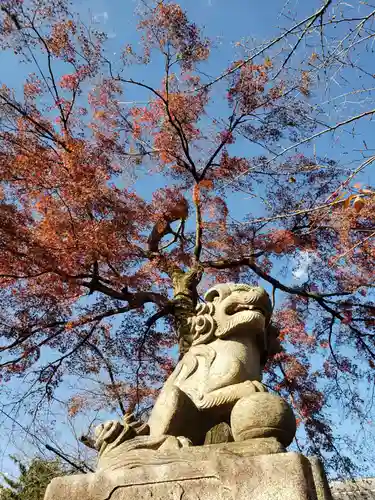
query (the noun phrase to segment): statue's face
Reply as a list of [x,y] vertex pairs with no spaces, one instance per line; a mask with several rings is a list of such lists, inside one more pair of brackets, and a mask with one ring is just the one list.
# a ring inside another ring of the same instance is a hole
[[217,326],[216,337],[222,337],[228,335],[247,333],[250,331],[253,333],[263,332],[268,324],[270,320],[272,310],[270,300],[268,295],[262,287],[254,287],[248,290],[233,291],[229,296],[220,300],[219,296],[214,298],[215,312],[214,316]]

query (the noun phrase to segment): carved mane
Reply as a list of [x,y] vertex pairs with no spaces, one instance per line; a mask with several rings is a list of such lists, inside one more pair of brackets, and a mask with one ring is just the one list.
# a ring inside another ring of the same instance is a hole
[[[189,319],[192,342],[190,346],[208,344],[216,338],[215,333],[218,327],[215,318],[215,309],[217,305],[234,292],[252,292],[254,287],[246,284],[229,283],[225,284],[218,284],[207,291],[204,296],[205,302],[198,304],[196,308],[196,315]],[[279,332],[276,326],[270,322],[272,311],[272,307],[270,302],[268,306],[269,312],[268,323],[265,331],[264,338],[261,339],[262,364],[265,364],[268,358],[281,351],[280,344],[278,338]],[[254,302],[258,299],[254,293]]]

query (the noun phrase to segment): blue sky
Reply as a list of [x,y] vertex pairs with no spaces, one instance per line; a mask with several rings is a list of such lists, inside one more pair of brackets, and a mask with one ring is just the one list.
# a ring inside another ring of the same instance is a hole
[[[290,18],[298,11],[298,20],[310,14],[320,6],[320,2],[316,0],[310,2],[283,0],[268,0],[264,2],[255,2],[247,0],[185,0],[179,3],[188,11],[190,17],[200,26],[205,27],[205,34],[215,41],[215,49],[208,65],[204,66],[204,71],[213,76],[220,74],[233,60],[235,54],[240,55],[234,44],[244,38],[252,37],[259,41],[272,38],[280,32],[280,26],[291,26]],[[139,36],[136,30],[137,18],[133,11],[139,6],[138,0],[110,0],[78,1],[74,0],[72,4],[86,22],[106,31],[108,35],[107,56],[115,62],[122,45],[126,43],[137,43]],[[318,156],[327,156],[340,162],[343,166],[354,165],[362,160],[363,141],[370,145],[374,130],[370,120],[365,120],[356,126],[355,135],[349,127],[339,134],[328,134],[315,145]],[[0,66],[6,69],[1,76],[2,81],[11,87],[20,88],[26,73],[24,66],[20,65],[11,53],[0,54]],[[324,81],[316,82],[311,99],[311,106],[346,92],[338,77],[330,86],[329,94],[324,93]],[[343,116],[356,115],[362,109],[354,99],[343,107],[336,108],[331,105],[329,114],[320,118],[327,124],[333,124]],[[132,71],[132,77],[144,79],[157,85],[160,80],[160,73],[154,63],[147,67]],[[11,474],[14,470],[6,455],[17,450],[4,439],[0,452],[0,469]],[[308,269],[307,256],[301,255],[301,261],[293,263],[297,269],[290,279],[302,283]],[[146,176],[137,182],[138,189],[146,196],[150,196],[152,191],[158,180],[154,179],[151,189]],[[233,215],[241,217],[244,203],[251,203],[245,199],[239,200],[232,198]],[[369,168],[358,180],[369,185],[374,177]],[[141,92],[131,92],[123,98],[141,100],[148,98]],[[258,154],[258,148],[239,142],[238,151],[243,147],[248,148],[247,155]],[[373,54],[361,56],[362,65],[373,65]],[[347,9],[359,12],[360,2],[346,2]],[[357,432],[356,426],[349,422],[342,427],[343,432]],[[219,100],[214,111],[226,116],[226,109]],[[353,72],[346,76],[353,85],[358,84],[353,80],[361,76]],[[337,422],[340,418],[340,409],[331,408]],[[69,425],[63,425],[60,432],[61,440],[66,439],[62,435]],[[301,51],[296,53],[296,62],[306,48],[301,46]],[[8,432],[10,424],[4,422],[3,434]],[[21,432],[19,442],[23,445],[24,436]],[[258,203],[259,216],[264,209]],[[65,394],[70,393],[67,385],[64,390]],[[313,145],[305,149],[311,153]],[[311,52],[315,42],[312,40]],[[28,453],[33,449],[28,446]],[[368,388],[362,387],[361,392]],[[0,398],[7,398],[0,394]],[[81,425],[79,420],[77,426]]]

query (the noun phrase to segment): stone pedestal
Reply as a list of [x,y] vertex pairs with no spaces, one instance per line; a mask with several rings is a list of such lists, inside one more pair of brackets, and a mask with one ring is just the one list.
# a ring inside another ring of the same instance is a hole
[[330,500],[329,490],[323,492],[316,480],[319,476],[314,469],[316,465],[300,454],[294,452],[252,456],[243,452],[237,443],[227,443],[224,448],[218,446],[216,454],[213,445],[206,447],[207,455],[201,453],[203,447],[189,448],[189,455],[184,450],[179,461],[175,453],[170,463],[149,465],[132,468],[118,468],[100,469],[94,474],[69,476],[53,479],[46,492],[45,500],[228,500],[318,500]]

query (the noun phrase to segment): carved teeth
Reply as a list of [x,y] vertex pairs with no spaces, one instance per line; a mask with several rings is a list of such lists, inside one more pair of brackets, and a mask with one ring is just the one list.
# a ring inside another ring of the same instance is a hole
[[238,304],[234,309],[234,313],[250,310],[255,311],[257,311],[264,315],[264,311],[261,308],[254,305],[252,305]]

